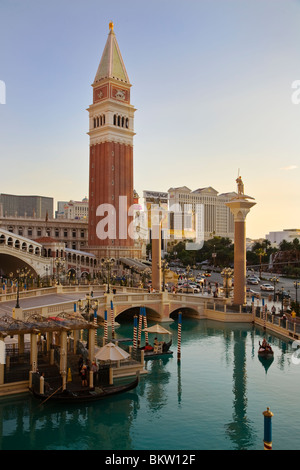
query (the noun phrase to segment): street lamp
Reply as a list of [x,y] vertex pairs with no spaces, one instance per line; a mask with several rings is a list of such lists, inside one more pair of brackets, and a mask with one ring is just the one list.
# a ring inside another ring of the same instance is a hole
[[[19,299],[19,291],[20,279],[26,279],[30,272],[30,269],[24,268],[26,269],[19,270],[21,269],[16,269],[16,274],[17,274],[16,278],[17,284],[17,296],[15,308],[20,308]],[[14,275],[15,274],[11,273],[10,274],[11,279],[13,279]]]
[[276,299],[276,289],[275,287],[277,282],[279,282],[279,279],[274,276],[275,277],[273,277],[269,280],[273,283],[274,287],[274,293],[273,300],[275,303]]
[[60,271],[65,265],[65,258],[56,258],[55,261],[57,277],[57,282],[59,286],[60,283]]
[[[164,293],[165,289],[165,278],[166,272],[170,271],[169,270],[169,266],[167,261],[166,260],[162,260],[161,264],[161,268],[163,276],[163,286],[162,290]],[[159,268],[159,263],[158,266]]]
[[107,289],[107,293],[110,293],[110,274],[112,266],[115,264],[115,259],[113,258],[106,258],[108,259],[102,258],[100,262],[102,267],[105,267],[103,268],[107,269],[107,278],[108,284]]
[[98,309],[98,300],[92,300],[92,296],[90,294],[86,294],[85,303],[84,302],[82,299],[78,300],[78,303],[79,311],[83,313],[88,321],[91,321],[91,318],[90,318],[92,310],[93,311],[97,311]]
[[294,284],[296,295],[296,308],[297,310],[298,302],[297,295],[297,291],[300,285],[300,282],[299,281],[295,281]]
[[188,294],[189,281],[188,283],[189,279],[189,274],[191,267],[189,265],[186,267],[187,279],[187,292]]
[[233,269],[229,268],[224,268],[221,273],[221,275],[223,278],[223,286],[225,289],[225,297],[227,298],[229,297],[229,293],[232,288],[232,283]]
[[284,312],[283,313],[284,304],[283,300],[284,296],[283,298],[284,287],[282,287],[281,290],[281,295],[282,299],[281,297],[282,305],[282,315]]

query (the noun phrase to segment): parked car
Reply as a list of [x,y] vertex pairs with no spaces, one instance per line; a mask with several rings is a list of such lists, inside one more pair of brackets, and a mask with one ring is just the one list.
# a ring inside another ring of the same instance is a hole
[[274,291],[274,286],[273,286],[270,284],[261,284],[260,287],[261,290],[268,291]]
[[189,284],[183,284],[185,285],[181,285],[178,290],[179,293],[200,293],[200,289],[196,287],[192,286]]
[[260,298],[260,296],[261,296],[259,292],[252,290],[254,289],[247,288],[247,293],[249,296],[250,297]]

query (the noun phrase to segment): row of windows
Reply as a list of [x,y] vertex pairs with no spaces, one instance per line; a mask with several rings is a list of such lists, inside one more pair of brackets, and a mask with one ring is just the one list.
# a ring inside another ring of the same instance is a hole
[[[18,230],[18,235],[21,236],[25,236],[25,231],[23,227],[19,227]],[[33,234],[33,230],[30,226],[27,230],[27,236],[32,238]],[[36,230],[37,237],[41,237],[42,235],[42,228],[38,227]],[[60,237],[60,229],[56,228],[55,227],[54,232],[55,237]],[[67,238],[69,234],[69,230],[67,229],[62,229],[63,231],[63,235],[66,239]],[[76,229],[72,229],[72,237],[75,238],[79,236]],[[85,238],[86,234],[84,229],[80,229],[80,238]],[[47,227],[46,232],[46,236],[51,236],[51,229]],[[7,228],[9,232],[14,233],[14,227],[11,226]]]
[[104,125],[105,125],[105,114],[103,114],[103,115],[95,117],[94,118],[94,128]]
[[126,117],[115,114],[113,120],[113,125],[125,128],[124,127],[128,129],[129,127],[129,119]]
[[[113,125],[125,128],[129,129],[129,118],[116,114],[114,114],[113,121]],[[94,128],[105,125],[105,115],[101,115],[93,118],[94,126]]]

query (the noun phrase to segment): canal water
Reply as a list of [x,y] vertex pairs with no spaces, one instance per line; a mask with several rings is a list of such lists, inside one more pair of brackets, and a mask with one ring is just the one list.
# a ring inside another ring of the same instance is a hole
[[[283,340],[268,333],[257,327],[242,324],[234,325],[210,321],[183,318],[181,342],[181,361],[177,362],[177,322],[163,324],[173,335],[173,356],[146,361],[147,375],[142,376],[137,388],[125,394],[92,404],[70,405],[59,405],[48,402],[42,406],[29,395],[0,399],[0,450],[187,450],[263,450],[263,412],[268,406],[273,413],[272,424],[273,450],[300,450],[300,407],[299,403],[300,369],[292,341]],[[274,352],[274,360],[262,364],[257,355],[258,345],[264,336],[272,345]],[[115,334],[120,338],[133,337],[133,328],[131,324],[118,326]],[[98,329],[98,337],[103,336],[103,329]]]

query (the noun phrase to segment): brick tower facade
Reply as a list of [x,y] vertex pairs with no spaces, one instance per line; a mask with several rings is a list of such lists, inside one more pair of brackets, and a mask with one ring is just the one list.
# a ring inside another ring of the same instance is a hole
[[122,257],[140,257],[140,251],[135,244],[132,236],[128,235],[128,229],[134,218],[129,213],[129,208],[134,204],[133,165],[134,108],[130,102],[130,90],[131,86],[114,32],[113,23],[110,23],[108,37],[96,75],[93,84],[93,104],[88,108],[89,116],[90,156],[89,179],[89,212],[88,241],[89,251],[93,252],[99,259],[111,257],[118,259]]

